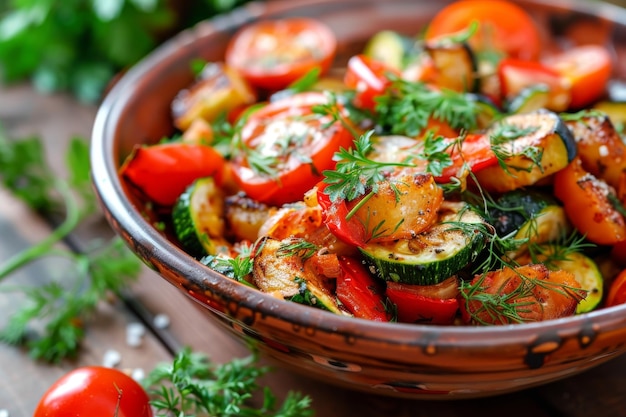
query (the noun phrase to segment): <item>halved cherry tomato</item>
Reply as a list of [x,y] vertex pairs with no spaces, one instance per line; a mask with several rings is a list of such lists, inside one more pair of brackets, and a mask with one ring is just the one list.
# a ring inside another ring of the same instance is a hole
[[613,67],[611,56],[609,52],[605,47],[598,45],[587,45],[571,48],[561,53],[544,58],[543,63],[558,73],[567,84],[571,95],[570,107],[574,109],[580,109],[591,104],[598,99],[605,93],[607,84],[611,75]]
[[528,61],[510,58],[501,60],[498,67],[498,75],[500,83],[502,96],[505,100],[509,100],[513,98],[526,88],[536,85],[544,85],[549,89],[547,107],[554,111],[565,111],[570,103],[571,99],[571,94],[568,88],[569,83],[565,83],[559,73],[551,67],[536,61]]
[[209,146],[197,144],[173,142],[147,146],[139,146],[134,149],[120,169],[121,176],[134,186],[154,203],[165,206],[172,206],[176,200],[193,181],[201,177],[214,176],[218,184],[221,182],[225,161],[221,154]]
[[[245,149],[232,160],[232,171],[235,181],[248,196],[258,201],[275,206],[300,200],[305,192],[311,189],[322,177],[322,172],[334,168],[333,156],[341,148],[351,148],[354,139],[350,131],[338,121],[332,123],[330,116],[314,114],[312,108],[317,105],[328,104],[328,96],[319,92],[307,92],[283,98],[267,105],[251,114],[242,129],[241,136]],[[252,166],[256,155],[264,159],[266,172],[255,171]]]
[[335,36],[331,29],[319,21],[313,19],[297,17],[273,21],[262,21],[246,26],[235,35],[228,44],[225,57],[226,63],[239,71],[252,85],[262,89],[275,90],[283,89],[316,67],[323,73],[327,71],[333,61],[337,44]]
[[479,51],[491,50],[502,51],[510,57],[527,60],[534,60],[538,58],[541,50],[541,38],[535,23],[525,10],[513,3],[500,0],[468,0],[455,2],[442,9],[431,21],[424,36],[428,40],[455,33],[466,29],[474,22],[479,23],[479,29],[469,40],[470,46]]
[[390,317],[389,312],[386,310],[381,286],[362,263],[362,262],[356,259],[348,257],[340,257],[339,260],[342,270],[342,272],[337,279],[337,287],[336,291],[337,297],[341,302],[355,317],[378,321],[389,321]]
[[116,369],[95,366],[93,367],[82,367],[71,371],[55,382],[46,392],[41,399],[32,417],[80,416],[107,417],[115,416],[120,417],[152,417],[153,415],[148,396],[141,386],[131,377]]
[[354,105],[359,108],[374,111],[376,106],[376,98],[382,95],[390,84],[389,74],[401,75],[396,70],[382,62],[376,60],[362,54],[351,57],[348,62],[344,79],[344,83],[350,88],[355,89]]
[[555,174],[554,179],[554,194],[563,204],[566,214],[574,226],[591,241],[598,244],[609,245],[626,240],[626,219],[614,207],[607,197],[611,191],[605,182],[597,178],[583,169],[580,158],[576,157],[567,167]]
[[608,293],[605,302],[605,306],[608,307],[626,303],[626,269],[617,275],[610,285]]
[[387,283],[386,294],[390,301],[396,305],[398,321],[406,323],[418,323],[437,324],[441,325],[450,324],[454,322],[459,306],[457,301],[458,287],[457,279],[453,277],[439,284],[426,286],[412,285],[397,283],[391,281]]

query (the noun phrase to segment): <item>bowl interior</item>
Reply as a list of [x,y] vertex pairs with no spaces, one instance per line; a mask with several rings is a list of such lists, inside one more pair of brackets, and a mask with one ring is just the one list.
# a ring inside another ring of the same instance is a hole
[[[236,321],[250,332],[263,333],[279,322],[315,329],[329,335],[328,345],[339,339],[364,338],[389,353],[389,358],[381,351],[381,360],[392,360],[395,353],[388,346],[416,347],[424,350],[434,346],[459,352],[470,347],[494,352],[502,344],[535,345],[544,341],[538,334],[573,338],[570,356],[576,356],[581,349],[580,335],[626,328],[626,306],[610,308],[575,317],[546,322],[504,327],[470,328],[376,323],[336,316],[322,311],[279,300],[239,284],[208,269],[183,252],[152,224],[159,214],[150,212],[120,180],[117,173],[122,162],[135,145],[154,143],[174,132],[170,111],[171,99],[194,80],[189,63],[198,57],[212,62],[222,60],[227,41],[240,26],[259,19],[270,19],[291,16],[307,16],[317,18],[328,24],[337,36],[339,45],[336,66],[342,67],[351,55],[361,50],[369,37],[378,30],[391,29],[407,34],[418,34],[437,11],[451,1],[377,0],[324,0],[280,1],[252,3],[232,13],[200,24],[165,43],[122,77],[102,104],[94,128],[92,140],[93,182],[107,218],[114,228],[144,261],[176,286],[180,287],[224,321]],[[564,48],[569,44],[588,40],[593,33],[593,41],[611,46],[616,62],[614,79],[626,81],[626,11],[613,6],[582,1],[521,0],[517,2],[530,12],[542,29],[547,48]],[[613,338],[605,349],[617,351],[624,348]],[[581,27],[587,28],[582,37],[579,33]]]

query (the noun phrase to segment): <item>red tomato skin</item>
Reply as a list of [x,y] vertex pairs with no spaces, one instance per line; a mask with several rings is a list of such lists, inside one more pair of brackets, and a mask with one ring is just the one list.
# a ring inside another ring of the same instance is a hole
[[[304,193],[313,188],[323,177],[322,171],[334,169],[336,163],[333,159],[334,154],[341,148],[351,148],[354,140],[352,133],[337,121],[331,126],[321,128],[324,122],[317,119],[311,128],[318,129],[323,133],[316,140],[297,148],[299,153],[306,154],[311,159],[310,163],[305,163],[298,157],[289,157],[289,163],[276,175],[258,175],[248,165],[244,154],[234,158],[231,165],[234,180],[237,184],[249,197],[266,204],[277,206],[301,200]],[[251,114],[242,130],[242,141],[252,148],[262,143],[265,132],[265,127],[272,121],[299,119],[303,116],[312,114],[312,106],[328,103],[328,98],[322,93],[310,92],[300,94],[273,102]],[[297,153],[291,152],[292,156]]]
[[569,88],[571,96],[570,108],[575,110],[587,107],[592,104],[604,94],[613,70],[613,65],[611,55],[605,47],[598,45],[585,45],[569,49],[561,53],[552,55],[543,60],[544,64],[552,69],[560,75]]
[[626,303],[626,269],[622,270],[611,283],[605,302],[605,306],[608,307],[614,306]]
[[136,148],[121,168],[119,174],[154,203],[165,206],[172,206],[176,200],[193,181],[201,177],[212,176],[220,183],[226,160],[214,149],[205,145],[181,143],[168,143]]
[[42,397],[32,417],[106,417],[152,417],[153,413],[149,401],[148,395],[139,384],[129,376],[118,370],[111,368],[94,366],[78,368],[64,375],[51,386]]
[[[322,74],[330,68],[336,52],[337,44],[335,36],[331,29],[321,22],[314,19],[299,17],[294,17],[280,20],[258,22],[245,27],[237,33],[228,44],[225,56],[226,63],[239,71],[250,84],[258,88],[273,91],[283,89],[317,66]],[[290,62],[286,59],[281,62],[275,62],[271,65],[263,64],[263,60],[275,53],[283,53],[291,47],[291,51],[298,51],[298,46],[289,43],[298,39],[303,33],[308,33],[308,40],[315,40],[315,46],[309,46],[315,56],[302,57]],[[272,36],[281,46],[281,50],[263,50],[263,44],[269,45],[265,42],[257,42],[261,35],[267,38]]]
[[538,29],[532,18],[519,6],[511,2],[500,0],[466,0],[455,2],[442,9],[431,21],[424,37],[428,40],[464,30],[474,21],[478,21],[480,26],[489,26],[493,33],[485,35],[479,28],[479,33],[475,34],[470,41],[471,46],[480,50],[482,46],[480,42],[482,36],[487,36],[491,37],[484,44],[494,43],[496,49],[504,51],[509,57],[527,60],[537,60],[541,51],[541,37]]

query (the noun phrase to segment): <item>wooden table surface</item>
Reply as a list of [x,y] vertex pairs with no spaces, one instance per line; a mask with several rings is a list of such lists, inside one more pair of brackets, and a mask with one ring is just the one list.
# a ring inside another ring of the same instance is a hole
[[[176,289],[146,268],[126,298],[112,303],[102,303],[92,321],[88,323],[86,340],[77,360],[56,365],[35,362],[19,349],[0,344],[0,415],[15,417],[31,416],[40,397],[51,383],[69,370],[79,365],[101,365],[107,351],[117,351],[122,355],[118,368],[151,370],[156,363],[171,360],[173,353],[185,345],[206,353],[217,363],[248,355],[246,348],[214,326]],[[592,415],[611,416],[626,416],[626,356],[622,356],[577,376],[540,387],[487,399],[444,402],[432,402],[399,400],[347,391],[277,368],[263,380],[281,399],[289,389],[300,391],[312,397],[317,416],[325,417],[424,416],[456,416],[481,415],[584,417]],[[56,171],[63,172],[62,152],[69,137],[79,135],[89,138],[96,107],[80,105],[67,96],[39,96],[27,86],[8,87],[0,87],[0,122],[14,139],[36,134],[44,139],[50,161]],[[0,188],[0,261],[46,236],[52,230],[48,223],[35,215],[4,189]],[[63,273],[64,263],[47,258],[19,271],[0,284],[0,290],[12,284],[37,284]],[[88,235],[112,235],[104,219],[98,218],[85,225],[74,238],[74,243],[85,242]],[[14,294],[0,291],[0,326],[4,325],[8,316],[20,305],[20,298]],[[126,326],[133,322],[146,323],[147,331],[139,347],[130,347],[126,341]],[[164,314],[170,318],[170,326],[163,330],[151,326],[155,315]]]

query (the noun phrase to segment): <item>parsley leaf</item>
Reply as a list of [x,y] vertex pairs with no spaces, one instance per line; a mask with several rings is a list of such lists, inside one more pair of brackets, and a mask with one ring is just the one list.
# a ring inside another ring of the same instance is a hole
[[172,364],[159,364],[142,382],[152,399],[151,403],[159,415],[192,416],[208,414],[214,417],[232,417],[236,416],[261,417],[308,417],[314,414],[310,408],[311,398],[290,391],[281,406],[276,407],[276,398],[267,388],[263,390],[263,405],[259,408],[253,408],[247,404],[253,393],[261,389],[256,380],[268,372],[270,368],[258,366],[256,354],[242,359],[236,359],[221,365],[214,364],[204,355],[192,352],[187,348],[177,354]]

